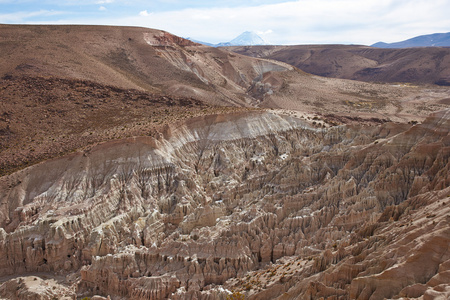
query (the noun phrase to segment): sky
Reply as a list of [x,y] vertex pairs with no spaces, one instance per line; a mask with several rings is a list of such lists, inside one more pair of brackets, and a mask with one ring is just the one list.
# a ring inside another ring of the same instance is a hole
[[0,0],[0,23],[7,24],[78,24],[140,26],[164,30],[179,36],[211,43],[228,42],[245,31],[254,31],[271,44],[287,45],[302,44],[355,44],[370,45],[378,41],[389,42],[397,42],[420,35],[435,33],[450,32],[450,0],[299,0],[295,1],[277,0],[219,0],[215,1],[193,0],[72,0]]

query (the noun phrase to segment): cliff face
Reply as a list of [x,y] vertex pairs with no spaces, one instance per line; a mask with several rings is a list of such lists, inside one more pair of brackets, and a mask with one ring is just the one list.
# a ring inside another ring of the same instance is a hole
[[[339,126],[324,128],[302,120],[268,112],[210,116],[196,119],[177,127],[167,126],[156,138],[142,137],[102,144],[89,151],[38,164],[0,179],[0,258],[0,273],[7,275],[54,271],[66,278],[57,289],[61,295],[91,296],[95,294],[116,298],[151,299],[222,299],[244,295],[253,299],[281,298],[378,299],[397,297],[428,297],[449,294],[450,194],[450,110],[430,116],[423,124],[413,126],[388,123],[376,126]],[[17,284],[10,280],[0,287],[0,295],[6,297]]]

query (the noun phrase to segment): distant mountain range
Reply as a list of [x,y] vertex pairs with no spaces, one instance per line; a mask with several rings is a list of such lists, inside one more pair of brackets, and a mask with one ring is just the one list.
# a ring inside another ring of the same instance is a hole
[[228,42],[223,42],[216,44],[209,43],[196,40],[190,38],[186,38],[194,42],[209,46],[215,47],[234,46],[248,46],[265,45],[269,45],[269,43],[267,42],[256,33],[251,31],[246,31],[241,34],[232,40]]
[[450,47],[450,32],[446,33],[437,33],[426,35],[418,36],[404,41],[392,43],[388,43],[380,42],[371,45],[372,47],[383,48],[400,48],[423,47]]
[[[378,42],[370,46],[372,47],[381,48],[401,48],[424,47],[450,47],[450,32],[446,33],[436,33],[427,35],[423,35],[402,41],[392,43]],[[245,31],[237,37],[232,40],[228,42],[223,42],[215,44],[201,41],[190,38],[187,39],[197,43],[213,47],[242,46],[252,46],[271,45],[256,33],[252,31]]]

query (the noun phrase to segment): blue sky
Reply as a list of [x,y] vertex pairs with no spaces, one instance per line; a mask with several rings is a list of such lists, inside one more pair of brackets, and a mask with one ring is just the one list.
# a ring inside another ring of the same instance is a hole
[[395,42],[419,35],[440,32],[450,32],[450,0],[300,0],[296,1],[274,0],[226,0],[211,1],[193,0],[155,0],[151,1],[113,0],[0,0],[0,23],[11,24],[87,24],[140,26],[161,29],[183,37],[189,37],[206,42],[217,43],[231,40],[244,31],[254,31],[272,44],[321,44],[332,43],[355,44],[371,44],[378,41]]

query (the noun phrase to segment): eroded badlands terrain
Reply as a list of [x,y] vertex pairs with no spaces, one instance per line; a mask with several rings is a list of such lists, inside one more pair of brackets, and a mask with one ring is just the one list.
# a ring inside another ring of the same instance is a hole
[[[432,295],[449,296],[450,232],[449,198],[450,114],[448,110],[431,116],[420,125],[338,126],[322,129],[302,120],[271,113],[248,113],[198,118],[176,128],[167,126],[157,138],[143,137],[102,144],[89,151],[42,163],[2,178],[0,228],[1,273],[13,276],[0,287],[2,297],[14,299],[23,294],[32,297],[39,294],[26,285],[38,281],[46,295],[71,297],[100,295],[114,298],[153,299],[221,299],[245,297],[251,299],[318,299],[377,299],[403,297],[430,299]],[[59,276],[55,284],[46,283],[44,279],[54,272]]]

